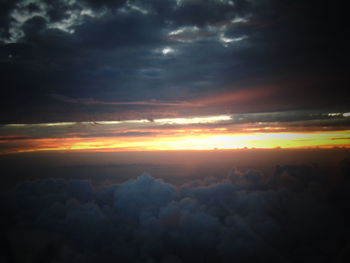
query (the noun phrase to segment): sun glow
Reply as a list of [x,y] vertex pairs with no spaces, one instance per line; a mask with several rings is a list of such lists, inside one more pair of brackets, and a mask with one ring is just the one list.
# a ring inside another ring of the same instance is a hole
[[79,138],[80,137],[37,139],[21,139],[22,147],[17,148],[15,152],[21,152],[69,150],[128,151],[151,151],[174,150],[202,150],[225,149],[260,148],[305,148],[314,147],[329,148],[337,146],[342,147],[346,147],[350,146],[350,131],[299,133],[243,133],[229,134],[219,130],[215,133],[210,133],[191,131],[195,134],[193,134],[179,130],[171,134],[166,134],[159,136],[145,136],[113,137]]
[[[304,127],[305,123],[291,123],[271,121],[256,121],[256,115],[224,115],[219,115],[192,117],[127,120],[123,120],[88,122],[68,122],[25,124],[9,124],[0,126],[0,154],[21,152],[74,150],[113,151],[152,151],[175,150],[202,150],[256,148],[303,148],[318,147],[322,148],[341,147],[350,147],[350,129],[346,126],[341,129],[331,129],[326,126],[312,126],[313,122],[309,120],[308,125]],[[263,119],[260,115],[258,120]],[[336,118],[332,116],[328,118]]]

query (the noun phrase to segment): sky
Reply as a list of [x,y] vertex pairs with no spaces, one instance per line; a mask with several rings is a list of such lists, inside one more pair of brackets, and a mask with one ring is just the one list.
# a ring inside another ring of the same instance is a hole
[[318,1],[236,0],[152,0],[148,1],[76,0],[47,1],[43,0],[2,1],[0,3],[0,65],[1,75],[0,122],[0,153],[9,153],[44,150],[78,149],[123,150],[155,150],[204,149],[298,147],[343,147],[349,145],[350,109],[347,93],[349,68],[347,59],[349,42],[347,38],[346,15],[345,8],[339,3],[322,3]]
[[0,263],[49,262],[88,263],[100,262],[151,263],[211,263],[252,262],[257,263],[350,262],[350,157],[349,44],[348,9],[341,1],[295,0],[0,0]]

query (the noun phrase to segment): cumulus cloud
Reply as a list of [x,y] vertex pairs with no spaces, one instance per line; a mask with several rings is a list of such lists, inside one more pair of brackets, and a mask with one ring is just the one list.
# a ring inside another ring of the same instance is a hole
[[[6,252],[2,256],[6,262],[22,259],[26,256],[35,262],[41,260],[71,262],[197,262],[308,262],[316,260],[320,262],[346,262],[337,260],[346,259],[345,247],[349,245],[349,229],[346,223],[349,219],[348,206],[344,199],[349,191],[347,161],[343,160],[341,173],[346,183],[335,191],[322,182],[322,176],[315,166],[277,166],[274,174],[269,177],[255,170],[240,171],[234,168],[227,178],[220,179],[215,177],[189,182],[181,186],[175,186],[146,174],[117,185],[92,185],[89,181],[54,179],[38,180],[21,183],[12,191],[2,195],[1,201],[2,211],[7,211],[1,218],[2,245]],[[298,183],[298,187],[284,182],[283,176],[290,176]]]
[[139,214],[144,209],[150,210],[156,212],[161,207],[165,205],[171,201],[175,196],[175,191],[172,186],[163,183],[159,180],[156,180],[147,174],[143,174],[135,180],[126,183],[117,189],[115,193],[115,208],[122,211],[126,214],[132,214],[130,215]]

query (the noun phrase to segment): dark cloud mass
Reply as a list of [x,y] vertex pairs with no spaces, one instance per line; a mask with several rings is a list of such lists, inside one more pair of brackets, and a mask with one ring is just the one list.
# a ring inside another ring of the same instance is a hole
[[[146,174],[118,185],[104,184],[94,185],[88,181],[80,180],[46,179],[30,181],[18,184],[14,190],[2,193],[1,200],[2,211],[7,211],[1,218],[1,257],[4,262],[21,262],[26,259],[34,262],[234,262],[348,262],[349,232],[348,224],[349,214],[349,160],[344,160],[340,163],[339,172],[321,170],[317,166],[299,165],[278,166],[270,177],[256,170],[241,171],[235,168],[227,177],[210,177],[188,182],[180,186],[172,185]],[[329,185],[329,176],[339,174],[338,183]]]
[[184,115],[178,108],[166,107],[154,109],[154,105],[135,106],[97,105],[74,105],[54,99],[51,94],[81,100],[88,98],[98,101],[117,102],[148,101],[156,100],[169,103],[194,100],[228,93],[269,88],[273,89],[273,95],[239,103],[235,102],[221,107],[212,107],[197,109],[189,108],[184,110],[199,115],[222,111],[231,113],[305,109],[327,109],[348,111],[346,96],[348,68],[348,46],[345,8],[340,4],[322,3],[318,1],[292,1],[212,0],[208,1],[188,0],[113,1],[73,0],[45,1],[23,0],[13,1],[1,0],[0,5],[0,68],[2,75],[2,88],[0,121],[4,123],[61,121],[85,119],[102,120],[110,115],[125,118],[137,112],[157,115]]

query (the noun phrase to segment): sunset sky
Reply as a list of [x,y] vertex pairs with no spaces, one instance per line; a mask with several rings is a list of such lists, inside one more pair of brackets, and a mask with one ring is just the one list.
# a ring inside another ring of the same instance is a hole
[[63,0],[57,1],[16,0],[0,2],[0,64],[2,89],[0,99],[0,154],[44,150],[87,150],[122,151],[204,149],[266,148],[345,147],[350,146],[350,103],[347,95],[349,67],[347,58],[349,42],[345,32],[345,12],[342,6],[311,1],[237,0],[176,0],[124,1]]
[[300,0],[0,0],[0,262],[11,263],[32,262],[97,263],[112,262],[135,263],[350,263],[350,46],[349,7],[340,1]]

